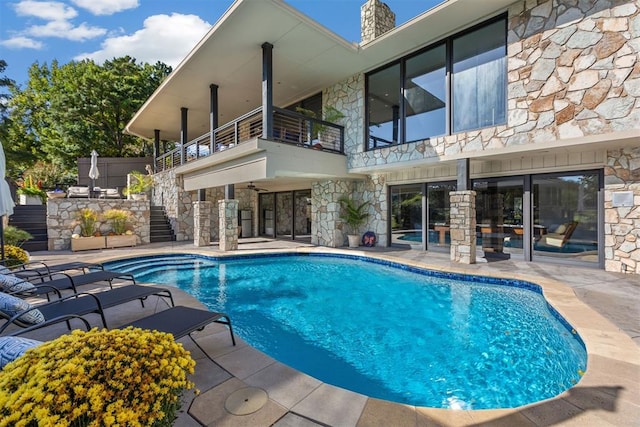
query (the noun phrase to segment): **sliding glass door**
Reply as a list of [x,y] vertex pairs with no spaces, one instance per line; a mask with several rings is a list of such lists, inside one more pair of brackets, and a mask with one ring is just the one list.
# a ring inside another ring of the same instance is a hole
[[495,179],[478,179],[473,181],[473,187],[476,192],[476,219],[477,249],[482,251],[483,255],[504,256],[509,257],[516,254],[523,258],[524,214],[523,210],[524,188],[524,177],[507,177]]
[[598,202],[601,185],[600,173],[596,171],[573,173],[536,175],[532,176],[534,233],[533,240],[533,259],[540,259],[547,256],[555,259],[570,260],[591,263],[599,263],[599,215]]

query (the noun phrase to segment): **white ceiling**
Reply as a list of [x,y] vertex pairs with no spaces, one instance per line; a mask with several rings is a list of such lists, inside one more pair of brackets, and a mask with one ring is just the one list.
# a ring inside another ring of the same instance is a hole
[[370,70],[503,10],[514,0],[449,0],[371,42],[361,46],[349,42],[299,12],[280,0],[237,0],[225,13],[200,42],[176,68],[136,114],[127,126],[126,132],[150,139],[154,138],[154,130],[159,129],[162,140],[180,140],[180,108],[188,107],[188,140],[209,132],[209,85],[218,84],[219,125],[224,124],[261,105],[262,87],[262,43],[267,42],[273,44],[274,105],[285,106],[318,92],[355,74]]

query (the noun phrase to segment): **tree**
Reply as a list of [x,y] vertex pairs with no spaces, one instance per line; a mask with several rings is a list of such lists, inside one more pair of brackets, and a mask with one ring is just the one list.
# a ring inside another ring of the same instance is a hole
[[160,62],[153,65],[137,63],[135,59],[127,56],[107,61],[101,65],[89,60],[69,63],[61,66],[54,60],[50,66],[34,63],[29,70],[29,78],[26,88],[14,92],[10,105],[13,122],[13,131],[9,137],[14,144],[28,149],[35,159],[63,165],[67,169],[75,169],[77,157],[87,157],[94,148],[102,157],[134,157],[149,155],[152,149],[143,139],[123,134],[124,127],[134,114],[171,71],[170,67]]

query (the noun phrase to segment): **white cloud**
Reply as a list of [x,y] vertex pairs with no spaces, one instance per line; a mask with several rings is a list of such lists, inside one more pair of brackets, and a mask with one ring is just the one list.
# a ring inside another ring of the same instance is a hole
[[89,11],[95,15],[111,15],[118,12],[129,9],[136,8],[140,5],[138,0],[71,0],[75,5]]
[[43,43],[39,41],[26,37],[18,36],[6,40],[0,41],[0,45],[10,49],[33,49],[38,50],[43,48]]
[[175,68],[178,64],[202,38],[211,27],[209,23],[194,15],[186,15],[174,13],[170,16],[164,14],[151,16],[144,21],[143,28],[130,35],[120,36],[107,38],[102,44],[101,50],[76,56],[76,61],[88,58],[100,63],[113,58],[128,55],[134,58],[138,61],[153,64],[160,61]]
[[34,17],[50,21],[55,21],[72,19],[78,15],[77,11],[75,9],[60,2],[48,1],[42,1],[24,0],[13,5],[15,11],[18,16],[25,16]]
[[80,26],[75,26],[67,21],[52,21],[44,25],[32,26],[26,29],[25,33],[34,37],[53,37],[76,41],[83,41],[101,36],[107,33],[106,29],[98,27],[92,27],[83,22]]

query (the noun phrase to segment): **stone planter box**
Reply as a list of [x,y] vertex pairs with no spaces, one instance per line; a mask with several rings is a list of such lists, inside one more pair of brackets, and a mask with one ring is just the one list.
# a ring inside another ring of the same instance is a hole
[[19,197],[19,204],[22,205],[43,205],[41,197],[28,195],[20,194]]
[[81,251],[86,250],[101,249],[105,248],[105,238],[103,235],[98,237],[82,237],[75,239],[71,239],[71,251]]
[[125,247],[129,247],[136,246],[137,240],[136,235],[113,235],[109,236],[106,236],[106,248]]

